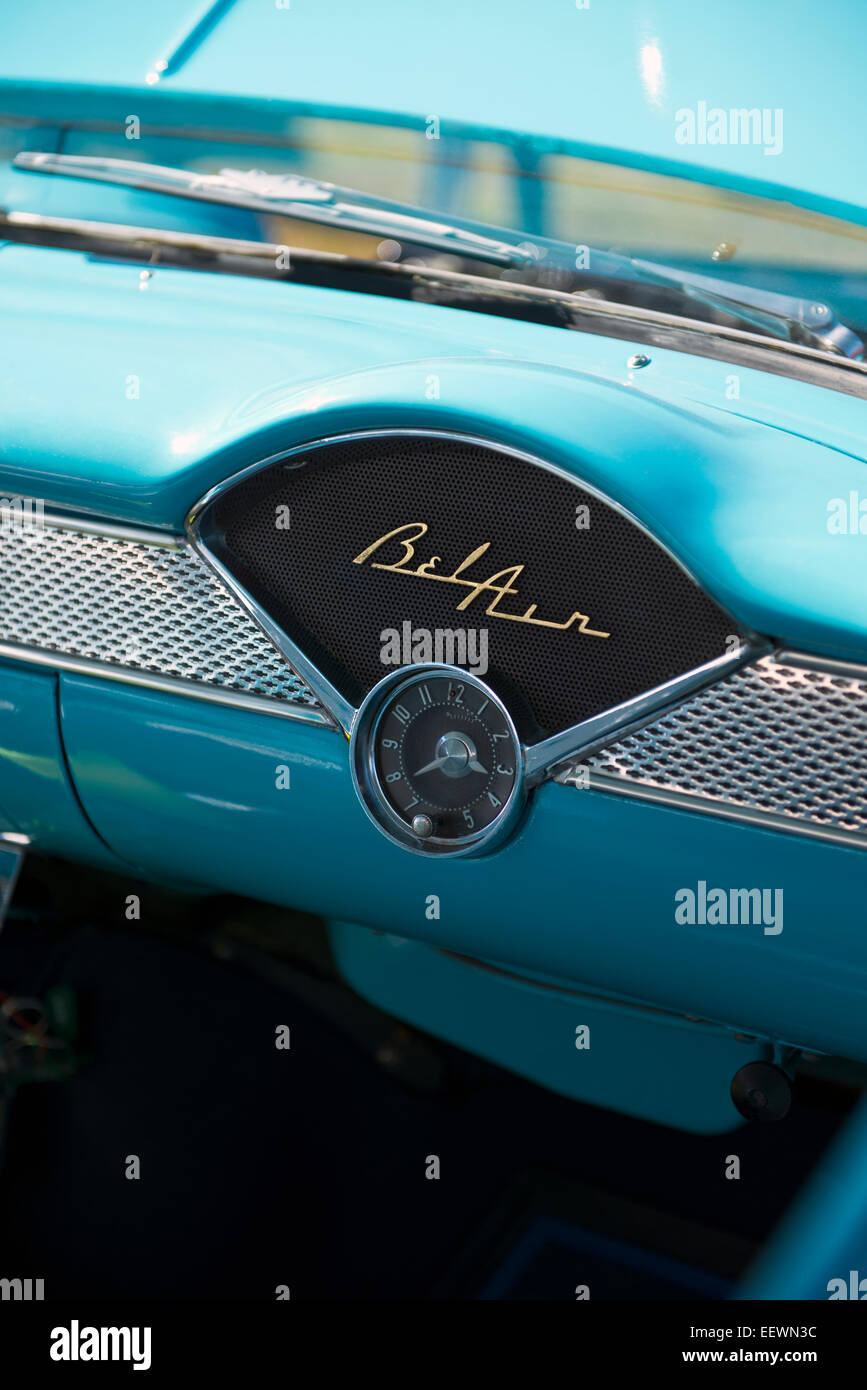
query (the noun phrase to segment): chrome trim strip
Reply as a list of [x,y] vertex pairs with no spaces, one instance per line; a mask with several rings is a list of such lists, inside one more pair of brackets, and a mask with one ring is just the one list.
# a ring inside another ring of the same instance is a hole
[[609,710],[603,712],[528,749],[526,756],[526,772],[531,785],[559,762],[580,754],[588,754],[610,742],[614,734],[632,733],[655,718],[684,697],[712,684],[768,652],[771,646],[752,643],[742,645],[740,652],[723,655],[704,665],[671,680]]
[[[648,786],[624,779],[608,777],[589,770],[587,790],[612,793],[677,809],[714,816],[753,827],[785,832],[861,850],[867,849],[867,838],[854,832],[833,829],[813,822],[746,807],[740,807],[710,798]],[[562,785],[569,785],[568,777],[555,778]]]
[[[94,516],[88,517],[82,514],[69,514],[53,509],[44,509],[40,515],[39,520],[32,523],[32,529],[37,532],[40,526],[60,530],[77,531],[138,544],[169,549],[184,550],[187,545],[186,537],[181,533],[153,528],[139,527]],[[5,494],[4,500],[41,501],[30,494],[11,493]]]
[[229,590],[286,659],[348,738],[357,710],[322,674],[301,649],[295,645],[282,629],[233,576],[207,549],[192,532],[189,542],[195,552]]
[[[366,439],[404,437],[445,439],[493,450],[540,467],[592,495],[636,526],[667,555],[701,592],[706,591],[685,564],[639,518],[615,500],[561,466],[493,439],[444,429],[399,427],[361,430],[323,437],[275,454],[249,466],[209,490],[193,507],[184,522],[191,545],[249,612],[349,737],[358,711],[289,638],[208,549],[199,532],[203,513],[212,503],[256,472],[279,462],[332,445]],[[525,776],[529,786],[538,782],[552,766],[586,749],[592,740],[608,737],[611,732],[638,718],[645,722],[675,699],[723,676],[770,650],[770,644],[756,634],[742,631],[732,617],[732,634],[741,637],[741,650],[721,657],[621,705],[525,749]]]
[[59,512],[45,511],[43,520],[45,524],[53,529],[72,530],[159,548],[183,550],[186,545],[185,538],[178,533],[138,527],[92,518],[67,516]]
[[304,706],[208,684],[189,682],[179,678],[69,655],[48,650],[20,647],[13,643],[0,642],[0,659],[12,660],[62,672],[103,678],[146,689],[185,696],[204,701],[300,721],[334,727],[327,713]]
[[[95,220],[54,216],[21,210],[0,211],[0,227],[28,229],[32,232],[70,237],[81,241],[96,240],[100,242],[141,247],[167,248],[194,253],[204,253],[211,257],[228,256],[236,259],[254,259],[276,264],[280,252],[290,252],[290,257],[340,262],[351,258],[333,253],[318,253],[266,242],[216,236],[206,233],[188,232]],[[379,263],[372,263],[379,270]]]
[[867,680],[867,664],[852,662],[784,649],[780,649],[773,653],[773,659],[780,664],[826,673],[850,679]]

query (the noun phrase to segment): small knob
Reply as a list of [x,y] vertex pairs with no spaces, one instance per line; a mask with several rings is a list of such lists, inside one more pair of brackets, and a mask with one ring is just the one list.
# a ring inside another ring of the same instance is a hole
[[736,1072],[731,1084],[731,1094],[734,1105],[744,1118],[761,1122],[770,1122],[784,1118],[790,1109],[792,1096],[791,1082],[785,1071],[773,1063],[761,1061],[755,1061],[746,1064]]
[[432,820],[427,815],[421,814],[414,816],[411,825],[413,833],[419,838],[428,838],[432,833],[434,828]]

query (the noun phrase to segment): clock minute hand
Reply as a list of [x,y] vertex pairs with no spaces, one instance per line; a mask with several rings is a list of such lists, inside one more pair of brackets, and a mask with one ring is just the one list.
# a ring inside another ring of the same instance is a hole
[[429,771],[441,768],[449,758],[447,754],[435,759],[415,772],[412,776],[418,776]]

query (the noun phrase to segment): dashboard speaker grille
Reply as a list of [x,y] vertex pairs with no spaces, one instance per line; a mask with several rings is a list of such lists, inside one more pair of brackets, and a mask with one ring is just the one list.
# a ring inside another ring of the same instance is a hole
[[[509,705],[522,737],[529,742],[560,731],[722,655],[733,632],[732,619],[701,591],[675,560],[632,519],[558,471],[492,446],[446,437],[383,432],[320,444],[251,474],[221,494],[198,518],[201,542],[353,706],[389,670],[382,657],[386,633],[484,632],[487,643],[487,670],[478,670]],[[486,579],[508,588],[508,594],[473,586]],[[405,652],[401,663],[427,658]]]

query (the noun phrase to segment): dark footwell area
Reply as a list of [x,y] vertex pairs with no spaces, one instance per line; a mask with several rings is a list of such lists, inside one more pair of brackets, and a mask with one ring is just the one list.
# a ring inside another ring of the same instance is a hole
[[[576,1285],[592,1281],[595,1298],[724,1297],[821,1155],[855,1097],[845,1085],[799,1080],[792,1114],[782,1123],[700,1138],[566,1100],[407,1028],[359,1000],[333,973],[322,923],[239,900],[195,900],[140,885],[141,921],[125,919],[128,883],[45,861],[30,860],[0,942],[0,989],[6,996],[41,998],[60,985],[77,1001],[76,1068],[65,1080],[31,1080],[8,1093],[0,1195],[1,1275],[45,1279],[46,1296],[273,1300],[281,1286],[295,1299],[574,1298]],[[725,1158],[734,1144],[743,1164],[740,1182],[725,1181]],[[274,1046],[279,1028],[289,1028],[290,1047]],[[439,1158],[440,1178],[426,1177],[431,1155]],[[126,1176],[137,1157],[139,1177]]]

